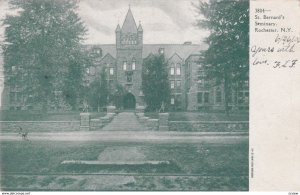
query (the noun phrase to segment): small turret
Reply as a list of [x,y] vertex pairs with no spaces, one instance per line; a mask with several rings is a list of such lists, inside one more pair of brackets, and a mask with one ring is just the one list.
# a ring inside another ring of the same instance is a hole
[[119,48],[121,44],[121,29],[119,24],[118,23],[116,30],[115,29],[116,37],[116,44],[117,48]]
[[138,32],[143,32],[143,29],[141,25],[141,22],[139,20]]

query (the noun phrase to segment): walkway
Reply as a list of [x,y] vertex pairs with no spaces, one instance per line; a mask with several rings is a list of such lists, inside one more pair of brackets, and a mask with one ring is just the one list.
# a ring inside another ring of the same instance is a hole
[[[28,134],[28,139],[31,141],[74,141],[78,142],[95,141],[121,143],[199,143],[216,143],[233,144],[247,142],[249,138],[248,133],[242,132],[191,132],[153,131],[74,131],[72,132],[65,132],[31,133]],[[0,133],[0,141],[22,141],[21,136],[17,133]]]
[[146,127],[142,126],[138,121],[134,113],[132,112],[123,112],[121,113],[120,113],[106,126],[101,130],[106,131],[110,131],[114,130],[119,131],[135,131],[146,130]]

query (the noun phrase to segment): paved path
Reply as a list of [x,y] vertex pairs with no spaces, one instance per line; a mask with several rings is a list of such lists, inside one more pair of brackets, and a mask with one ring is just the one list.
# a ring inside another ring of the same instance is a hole
[[132,112],[123,112],[121,113],[120,113],[106,126],[101,130],[106,131],[110,131],[114,130],[119,131],[125,130],[126,131],[133,131],[146,130],[146,127],[142,126],[138,121],[134,113]]
[[[247,142],[249,138],[248,133],[242,132],[174,132],[168,131],[164,132],[154,131],[76,131],[72,132],[66,132],[32,133],[28,134],[28,139],[31,141],[84,141],[82,142],[90,141],[111,142],[134,143],[221,143],[232,144],[244,142]],[[0,141],[22,141],[21,137],[16,133],[0,133]]]

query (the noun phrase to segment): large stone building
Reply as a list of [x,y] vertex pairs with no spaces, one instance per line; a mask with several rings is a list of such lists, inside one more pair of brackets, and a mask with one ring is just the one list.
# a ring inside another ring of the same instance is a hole
[[[165,56],[167,61],[171,92],[170,106],[172,110],[224,110],[224,91],[222,85],[216,86],[210,81],[205,80],[205,73],[200,61],[200,51],[207,47],[204,45],[197,45],[190,42],[186,42],[182,44],[143,44],[143,29],[141,23],[137,26],[130,8],[129,8],[122,27],[118,24],[115,31],[116,40],[116,44],[96,45],[88,45],[87,50],[94,61],[93,65],[86,68],[86,75],[85,79],[87,84],[91,83],[104,68],[106,68],[107,78],[111,87],[117,84],[121,84],[126,91],[124,98],[124,108],[130,108],[134,109],[137,105],[145,105],[143,98],[143,93],[141,89],[142,77],[142,68],[143,60],[149,56],[157,53]],[[233,92],[230,101],[230,107],[242,110],[248,110],[248,86],[242,86],[241,90]],[[12,90],[6,89],[7,93],[13,93],[14,97],[4,103],[2,108],[11,109],[26,109],[26,106],[22,106],[16,97],[21,95]],[[12,98],[12,95],[5,95]]]

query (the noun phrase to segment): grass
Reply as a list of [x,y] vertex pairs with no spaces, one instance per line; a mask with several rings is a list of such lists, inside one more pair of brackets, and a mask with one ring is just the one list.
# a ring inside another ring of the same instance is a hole
[[170,114],[170,120],[173,121],[248,121],[249,119],[249,114],[245,113],[231,114],[228,116],[224,113],[213,113],[193,112],[173,112],[171,113]]
[[[1,186],[11,189],[24,189],[29,186],[33,189],[69,189],[84,190],[91,189],[91,184],[96,181],[100,183],[107,181],[107,176],[95,180],[94,176],[86,176],[50,175],[57,173],[61,174],[84,173],[141,173],[141,176],[119,176],[115,179],[111,178],[114,185],[110,184],[97,184],[99,190],[209,190],[248,190],[248,143],[232,144],[156,144],[146,143],[140,145],[131,143],[115,143],[83,142],[67,142],[33,141],[29,142],[17,141],[3,141],[1,143],[1,172],[6,173],[19,172],[24,174],[10,175],[2,175]],[[171,165],[162,165],[116,166],[112,165],[99,167],[63,167],[60,163],[65,160],[96,160],[101,152],[106,148],[112,146],[127,146],[138,147],[144,154],[147,160],[152,160],[171,161]],[[148,177],[143,176],[144,173],[199,174],[201,177],[190,176]]]
[[[76,112],[54,113],[45,113],[25,111],[0,111],[0,121],[76,121],[80,120],[80,112]],[[228,116],[224,113],[214,113],[192,112],[170,112],[169,120],[174,121],[248,121],[250,116],[246,113],[239,113],[232,114]],[[91,118],[98,118],[103,116],[107,113],[103,112],[91,112]],[[145,112],[145,116],[152,118],[158,118],[158,113],[154,112]]]
[[64,165],[60,165],[58,169],[61,172],[66,172],[87,173],[107,172],[116,173],[180,173],[182,172],[180,168],[174,163],[170,163],[172,164],[166,164],[154,165],[150,164],[136,165],[90,165],[82,164]]
[[[146,160],[152,161],[156,160],[165,161],[171,161],[179,167],[174,170],[181,170],[185,173],[191,174],[214,175],[244,175],[248,174],[248,148],[247,143],[239,144],[224,144],[220,145],[212,144],[164,144],[156,145],[148,143],[143,145],[139,145],[133,144],[133,146],[139,147],[144,153],[146,157]],[[96,160],[99,155],[108,145],[95,142],[82,143],[74,142],[45,141],[41,142],[35,141],[36,142],[13,141],[11,142],[1,142],[1,168],[3,172],[17,172],[40,173],[52,173],[64,171],[63,170],[60,163],[65,160]],[[116,144],[112,143],[111,146],[127,146],[131,144]],[[163,166],[159,172],[163,170]]]
[[[0,121],[79,121],[80,119],[80,112],[68,112],[52,113],[48,113],[33,111],[0,111]],[[107,113],[103,112],[94,112],[92,113],[91,114],[91,118],[98,118],[103,116]]]
[[[233,113],[228,116],[224,113],[215,113],[195,112],[170,112],[169,119],[171,121],[248,121],[249,119],[249,114],[247,113]],[[158,119],[158,113],[154,112],[147,112],[146,111],[145,116]]]

